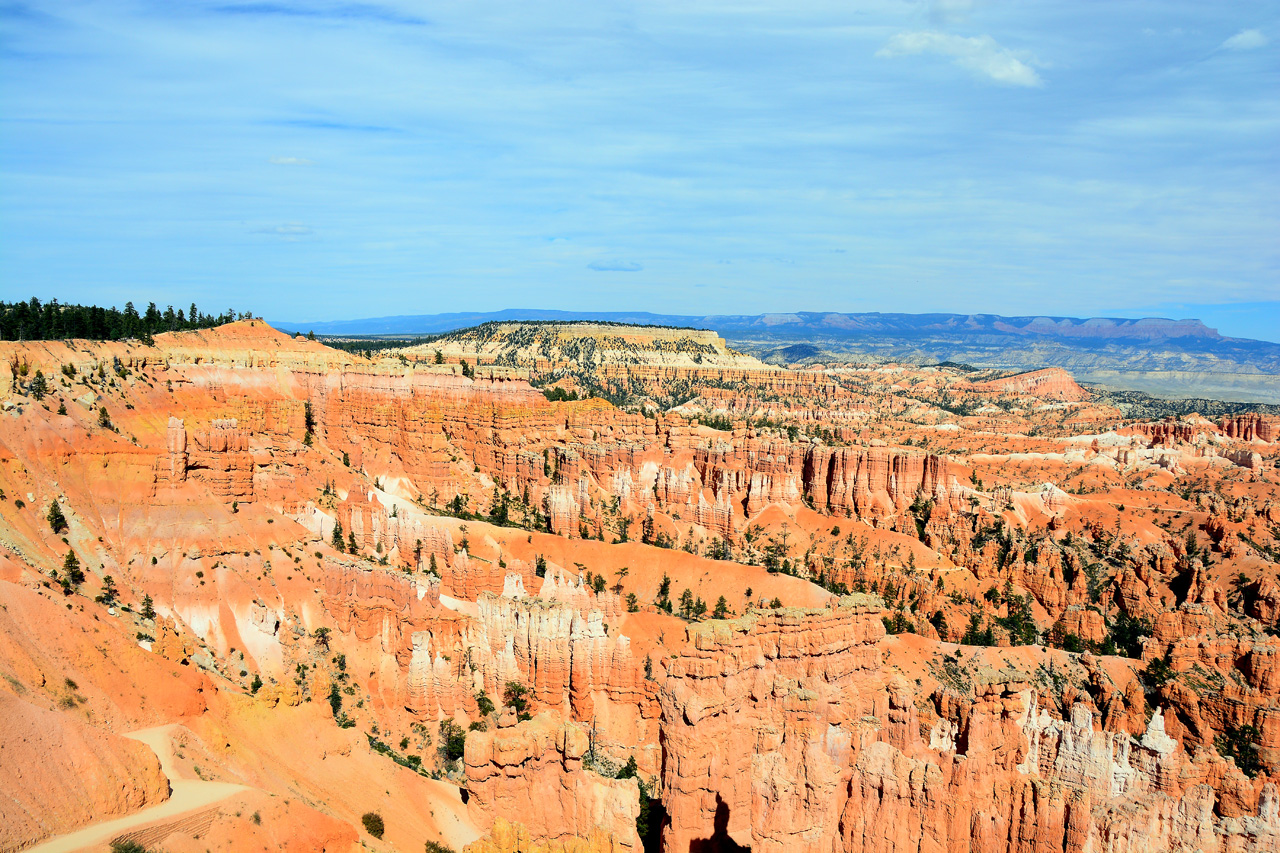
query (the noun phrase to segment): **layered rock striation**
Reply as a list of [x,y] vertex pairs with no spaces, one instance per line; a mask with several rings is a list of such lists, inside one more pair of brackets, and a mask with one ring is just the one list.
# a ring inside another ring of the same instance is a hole
[[642,848],[634,825],[639,811],[639,789],[635,779],[619,780],[602,778],[582,766],[591,745],[588,730],[576,724],[562,721],[553,713],[545,712],[515,725],[470,734],[466,742],[465,761],[469,813],[481,831],[491,831],[499,817],[522,824],[532,838],[558,843],[604,834],[614,842],[606,850],[637,852]]

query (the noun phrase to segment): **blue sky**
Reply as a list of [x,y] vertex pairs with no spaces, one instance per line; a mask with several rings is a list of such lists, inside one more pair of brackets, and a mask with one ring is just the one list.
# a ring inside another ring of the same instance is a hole
[[121,305],[127,300],[250,310],[272,318],[307,320],[517,307],[704,313],[816,310],[1201,317],[1227,334],[1280,340],[1280,4],[1273,2],[759,2],[325,2],[321,0],[62,0],[0,3],[0,299],[32,296]]

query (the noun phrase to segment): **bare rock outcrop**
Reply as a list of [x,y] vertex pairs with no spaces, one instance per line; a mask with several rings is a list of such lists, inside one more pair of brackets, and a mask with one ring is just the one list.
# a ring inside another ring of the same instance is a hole
[[640,841],[634,825],[639,809],[639,789],[635,779],[619,780],[602,778],[582,766],[591,744],[586,728],[563,720],[551,712],[544,712],[514,726],[472,733],[466,741],[465,759],[469,812],[476,826],[489,832],[499,816],[525,827],[532,838],[568,845],[573,840],[603,835],[614,840],[611,846],[600,849],[612,851],[640,851]]
[[1042,398],[1069,401],[1078,401],[1090,399],[1088,392],[1078,385],[1067,371],[1060,368],[1047,368],[1019,374],[1005,378],[976,383],[971,386],[974,390],[987,392],[1027,394]]
[[575,837],[552,840],[539,839],[526,827],[517,823],[513,824],[503,817],[497,817],[488,835],[464,848],[464,853],[620,853],[632,849],[600,829],[595,830],[586,838]]
[[779,610],[754,612],[734,621],[714,621],[688,626],[688,641],[682,653],[667,663],[668,678],[661,693],[663,748],[663,797],[670,819],[663,833],[664,849],[683,850],[701,842],[736,843],[758,849],[829,850],[836,835],[842,785],[854,755],[854,739],[864,736],[864,717],[889,715],[888,696],[875,688],[881,656],[875,644],[884,634],[878,599],[850,595],[835,609],[824,611]]
[[[605,613],[597,609],[579,608],[573,603],[526,597],[515,599],[482,593],[477,600],[477,619],[456,634],[414,632],[408,667],[408,705],[425,716],[474,714],[477,694],[483,693],[496,700],[503,695],[505,685],[513,681],[527,686],[534,709],[552,709],[565,718],[592,724],[612,743],[632,750],[657,740],[657,711],[653,683],[642,678],[643,663],[632,656],[629,638],[609,629]],[[545,585],[564,589],[550,577]]]
[[757,851],[905,853],[923,850],[979,850],[1000,853],[1086,853],[1099,849],[1244,851],[1277,849],[1280,827],[1273,786],[1252,786],[1234,767],[1206,754],[1189,758],[1157,713],[1141,738],[1096,729],[1090,708],[1076,703],[1064,721],[1041,709],[1027,676],[1011,669],[978,671],[969,697],[939,692],[927,745],[921,737],[921,714],[908,681],[882,673],[875,641],[881,628],[877,603],[848,597],[832,610],[755,612],[743,619],[690,626],[686,649],[669,662],[662,694],[663,796],[670,817],[663,836],[666,849],[729,849],[735,844]]

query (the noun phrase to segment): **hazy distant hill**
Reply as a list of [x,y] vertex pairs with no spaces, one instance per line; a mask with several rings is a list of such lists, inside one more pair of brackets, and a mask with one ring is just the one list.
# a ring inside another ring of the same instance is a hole
[[1025,369],[1057,365],[1070,371],[1079,381],[1139,390],[1162,396],[1196,396],[1252,402],[1280,403],[1280,344],[1225,337],[1197,320],[1096,318],[1028,316],[803,312],[784,314],[734,315],[672,315],[643,312],[577,312],[512,308],[505,311],[388,317],[318,323],[276,323],[281,328],[331,335],[383,335],[434,334],[497,320],[586,320],[710,328],[729,340],[734,346],[775,363],[870,359],[926,362],[959,361],[978,366]]
[[466,312],[425,315],[409,315],[309,323],[283,322],[276,324],[284,328],[312,330],[329,335],[425,334],[445,332],[500,320],[583,320],[705,328],[749,338],[763,337],[792,340],[809,340],[818,337],[846,338],[851,335],[982,334],[1089,339],[1129,338],[1142,340],[1188,338],[1218,341],[1228,340],[1197,320],[1047,317],[1043,316],[1008,317],[997,315],[803,312],[748,315],[680,315],[643,312],[579,312],[537,309],[509,309],[493,312]]

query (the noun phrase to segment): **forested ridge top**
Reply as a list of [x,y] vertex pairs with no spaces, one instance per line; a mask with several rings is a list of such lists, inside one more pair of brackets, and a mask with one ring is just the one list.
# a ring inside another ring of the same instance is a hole
[[194,302],[186,310],[169,305],[162,312],[153,301],[140,313],[130,300],[122,310],[114,307],[106,308],[95,305],[63,304],[54,298],[43,303],[33,296],[29,301],[0,302],[0,340],[59,340],[63,339],[118,340],[134,338],[148,340],[152,335],[163,332],[209,328],[253,317],[252,312],[236,312],[233,308],[217,315],[202,313]]

